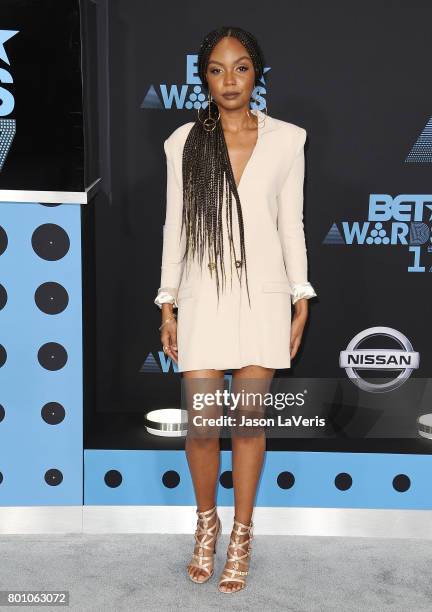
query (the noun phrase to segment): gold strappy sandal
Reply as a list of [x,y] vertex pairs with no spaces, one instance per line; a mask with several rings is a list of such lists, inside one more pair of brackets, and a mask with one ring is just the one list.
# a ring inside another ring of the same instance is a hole
[[[252,549],[251,542],[253,538],[253,523],[251,520],[250,525],[245,525],[234,519],[233,531],[236,535],[234,539],[232,534],[228,548],[226,564],[232,563],[232,567],[225,567],[218,584],[219,591],[223,593],[232,593],[243,590],[246,586],[246,582],[244,577],[248,575],[250,555]],[[242,584],[241,588],[230,591],[222,590],[221,585],[228,582],[238,582]],[[241,542],[239,536],[243,536],[249,534],[249,538]],[[239,564],[243,566],[240,568]]]
[[[208,574],[205,578],[201,576],[197,579],[188,573],[189,578],[196,583],[202,584],[211,578],[214,572],[213,564],[214,562],[214,553],[216,553],[216,545],[217,541],[220,536],[222,529],[221,521],[217,515],[216,506],[209,510],[202,512],[196,511],[198,516],[197,527],[195,533],[195,541],[199,548],[197,553],[193,552],[192,560],[188,566],[188,570],[191,567],[196,567]],[[203,549],[209,550],[212,554],[207,556],[203,556]],[[209,522],[216,516],[217,518],[213,525],[209,527]]]

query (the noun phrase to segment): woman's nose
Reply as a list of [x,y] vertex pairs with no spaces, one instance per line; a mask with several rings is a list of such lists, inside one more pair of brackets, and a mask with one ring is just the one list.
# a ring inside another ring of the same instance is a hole
[[224,85],[229,86],[235,84],[235,78],[234,74],[227,71],[225,74]]

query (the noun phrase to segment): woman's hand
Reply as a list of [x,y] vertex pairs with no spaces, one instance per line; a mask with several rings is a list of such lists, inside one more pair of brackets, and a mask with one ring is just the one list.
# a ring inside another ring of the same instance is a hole
[[178,364],[177,334],[177,322],[173,315],[173,311],[172,306],[163,304],[162,307],[162,323],[167,319],[172,317],[172,319],[164,324],[161,330],[161,340],[164,353],[170,357]]
[[291,327],[290,356],[292,360],[297,353],[300,346],[304,329],[308,315],[308,302],[307,298],[301,298],[295,304],[295,313],[292,320]]

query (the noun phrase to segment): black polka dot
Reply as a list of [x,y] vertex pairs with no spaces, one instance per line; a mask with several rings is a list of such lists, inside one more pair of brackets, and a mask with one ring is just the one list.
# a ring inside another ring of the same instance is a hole
[[41,311],[47,314],[57,314],[63,312],[67,307],[69,300],[68,294],[65,288],[61,284],[54,282],[46,282],[39,286],[36,291],[34,299],[36,304]]
[[63,406],[59,403],[55,402],[49,402],[44,405],[41,410],[41,415],[43,420],[48,424],[52,425],[56,425],[60,423],[64,420],[65,416],[65,410]]
[[53,486],[58,486],[63,480],[63,476],[60,470],[56,469],[49,469],[45,474],[45,480],[48,485]]
[[7,354],[6,350],[3,345],[0,345],[0,367],[2,367],[6,362],[7,358]]
[[63,346],[55,342],[50,342],[41,346],[38,352],[38,360],[41,366],[48,370],[53,371],[58,370],[64,367],[67,361],[67,352]]
[[3,480],[3,475],[0,471],[0,484],[2,484]]
[[69,236],[63,228],[58,225],[50,223],[48,223],[38,227],[33,233],[31,241],[35,253],[44,260],[53,261],[59,260],[65,256],[69,250],[70,246]]
[[392,483],[395,490],[399,492],[406,492],[410,487],[411,483],[410,479],[407,475],[403,474],[399,474],[394,477],[393,482],[394,483]]
[[63,203],[46,203],[42,202],[38,204],[49,207],[56,207],[61,205]]
[[0,285],[0,310],[2,310],[5,306],[7,302],[7,292],[5,288],[1,283]]
[[119,486],[122,482],[122,476],[120,472],[116,470],[110,470],[105,474],[104,479],[105,483],[108,487],[115,488]]
[[294,476],[291,472],[285,471],[279,474],[277,478],[277,482],[278,486],[282,489],[287,489],[291,488],[294,484],[295,482],[295,478]]
[[174,488],[178,486],[180,482],[180,476],[177,472],[173,470],[169,470],[164,473],[162,477],[162,481],[165,487],[170,488]]
[[227,489],[232,489],[233,487],[232,472],[231,470],[227,470],[220,475],[219,481],[221,485],[222,486]]
[[335,478],[335,484],[336,488],[342,491],[348,490],[352,485],[352,477],[347,473],[339,473]]
[[3,406],[1,404],[0,407],[0,422],[2,422],[5,416],[5,410]]
[[8,245],[8,238],[6,233],[3,227],[1,225],[0,228],[0,256],[3,254],[6,249]]

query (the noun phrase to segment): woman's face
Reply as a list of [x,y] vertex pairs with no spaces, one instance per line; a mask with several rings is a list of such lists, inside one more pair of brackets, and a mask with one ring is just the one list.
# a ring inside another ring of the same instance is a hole
[[[234,37],[224,37],[215,46],[210,56],[206,74],[209,90],[214,100],[218,106],[228,110],[237,109],[250,106],[250,98],[255,84],[255,73],[252,61],[249,54],[243,45]],[[225,96],[231,93],[238,94],[230,98]]]

